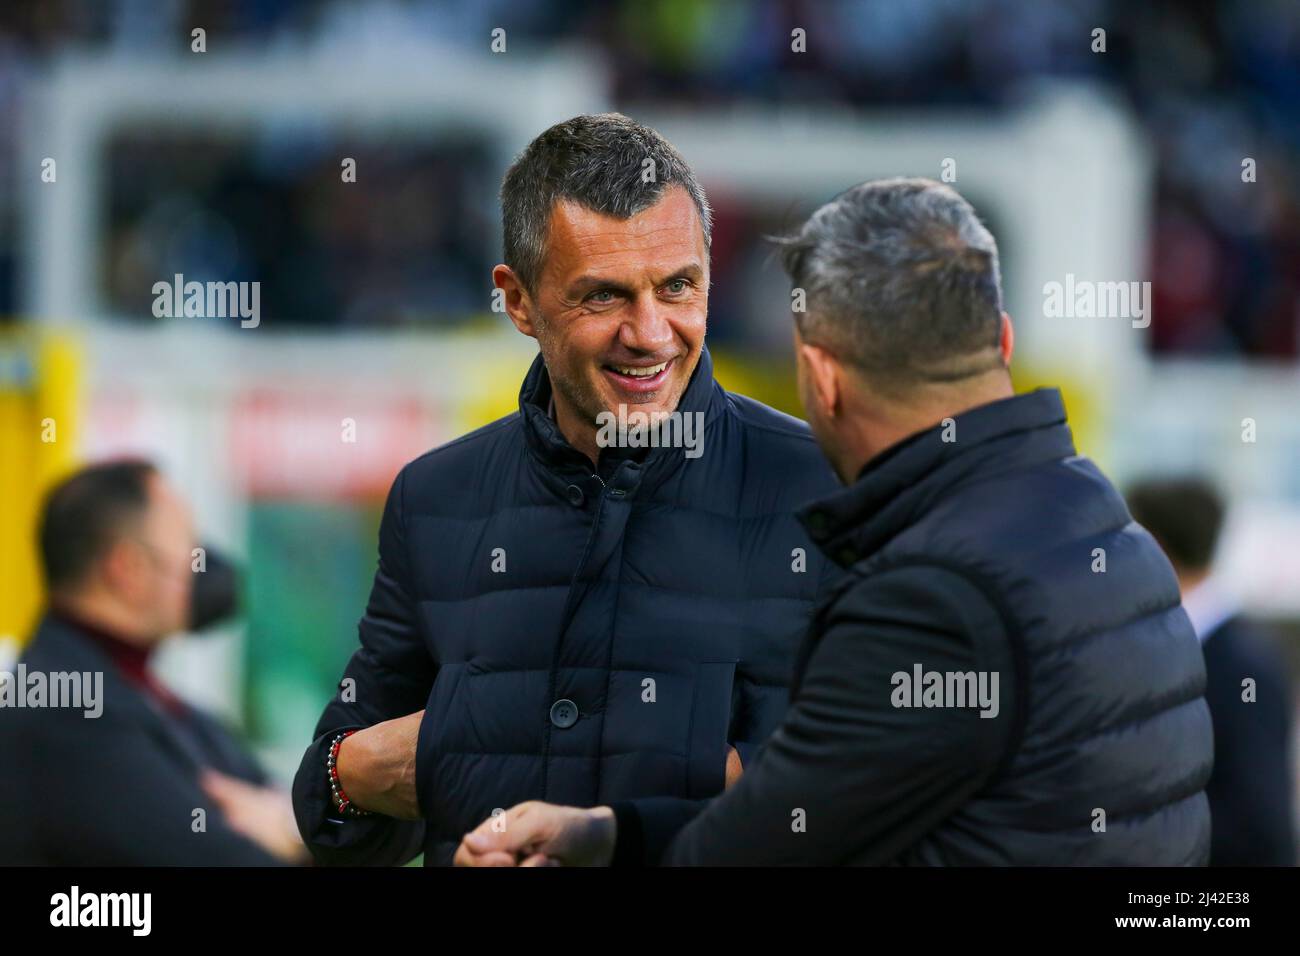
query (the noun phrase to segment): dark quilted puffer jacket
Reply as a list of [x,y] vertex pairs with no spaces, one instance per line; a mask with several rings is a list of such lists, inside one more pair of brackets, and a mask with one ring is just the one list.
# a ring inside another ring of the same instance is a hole
[[[604,449],[598,471],[566,442],[547,413],[552,388],[540,355],[523,384],[518,412],[422,456],[404,468],[393,485],[380,528],[379,568],[360,630],[360,644],[323,715],[295,780],[293,803],[304,838],[322,863],[394,864],[424,851],[426,865],[448,864],[462,835],[498,809],[532,798],[582,806],[655,795],[702,798],[722,790],[728,743],[747,761],[785,713],[792,660],[816,600],[838,571],[815,550],[794,515],[798,507],[837,486],[805,424],[719,387],[705,351],[678,410],[704,416],[702,455],[688,458],[682,448]],[[332,809],[324,765],[329,741],[339,730],[369,725],[425,708],[415,768],[423,823],[373,818],[337,820]]]
[[1015,729],[990,780],[946,820],[899,854],[896,861],[911,864],[1117,865],[1204,865],[1208,856],[1210,820],[1204,789],[1212,766],[1212,730],[1204,696],[1204,662],[1172,569],[1154,539],[1134,521],[1119,493],[1093,462],[1075,451],[1059,390],[1043,389],[974,410],[957,419],[956,442],[946,443],[942,427],[923,435],[873,470],[873,476],[835,497],[822,530],[813,532],[828,552],[841,555],[864,578],[885,577],[891,570],[920,566],[942,569],[971,583],[996,608],[1013,653]]
[[[1045,389],[983,405],[899,443],[867,464],[854,484],[810,505],[803,515],[813,539],[849,573],[818,610],[798,658],[788,713],[739,782],[709,803],[661,797],[614,804],[619,833],[615,863],[721,864],[1088,865],[1204,865],[1208,856],[1211,820],[1204,790],[1214,758],[1203,659],[1169,562],[1099,469],[1074,449],[1059,391]],[[977,705],[964,692],[927,700],[898,689],[916,672],[984,679],[997,692]]]

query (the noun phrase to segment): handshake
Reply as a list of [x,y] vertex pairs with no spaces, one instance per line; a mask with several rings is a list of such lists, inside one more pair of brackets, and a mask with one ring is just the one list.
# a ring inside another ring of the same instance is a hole
[[616,821],[612,809],[605,806],[588,809],[554,805],[537,801],[528,801],[494,815],[464,837],[454,857],[454,866],[607,866],[612,862],[617,834]]
[[[457,866],[607,866],[611,864],[617,839],[617,824],[612,808],[604,806],[587,809],[549,804],[539,801],[526,801],[504,812],[495,814],[464,837],[452,861]],[[743,771],[738,752],[728,744],[724,787],[729,788],[740,778]]]
[[[610,807],[584,809],[528,800],[491,817],[465,836],[452,861],[458,866],[605,866],[611,863],[617,834],[615,817]],[[420,820],[415,783],[415,754],[423,710],[402,717],[380,722],[349,736],[337,752],[337,777],[357,806],[400,820]],[[738,750],[727,744],[723,789],[731,788],[745,772]]]

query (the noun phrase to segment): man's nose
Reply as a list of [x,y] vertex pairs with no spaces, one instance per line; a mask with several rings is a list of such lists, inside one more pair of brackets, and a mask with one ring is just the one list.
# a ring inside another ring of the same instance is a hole
[[638,297],[625,322],[620,326],[619,333],[620,344],[631,350],[648,353],[652,353],[669,348],[674,340],[674,331],[667,318],[666,308],[653,295]]

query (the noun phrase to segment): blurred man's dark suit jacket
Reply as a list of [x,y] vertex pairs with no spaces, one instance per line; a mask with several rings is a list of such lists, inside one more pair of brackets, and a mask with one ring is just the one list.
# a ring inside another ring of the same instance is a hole
[[[1294,816],[1294,790],[1290,759],[1292,705],[1285,666],[1260,629],[1240,615],[1231,617],[1207,635],[1203,643],[1207,677],[1206,698],[1211,714],[1215,740],[1214,768],[1206,789],[1212,817],[1211,866],[1295,865],[1296,859]],[[1257,698],[1253,703],[1242,701],[1242,679],[1255,679]]]
[[[145,688],[129,679],[100,641],[68,620],[47,614],[21,659],[28,672],[103,672],[101,716],[88,719],[80,708],[0,708],[0,865],[278,865],[277,859],[231,828],[198,783],[201,769],[207,767],[258,785],[267,782],[254,761],[214,718],[172,697],[170,710]],[[206,832],[194,832],[195,809],[205,810]]]

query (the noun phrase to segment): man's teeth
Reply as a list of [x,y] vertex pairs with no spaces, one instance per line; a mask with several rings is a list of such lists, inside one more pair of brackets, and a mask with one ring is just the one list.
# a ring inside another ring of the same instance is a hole
[[664,362],[654,366],[646,367],[638,367],[610,366],[620,374],[632,377],[652,377],[658,374],[666,368],[668,363]]

